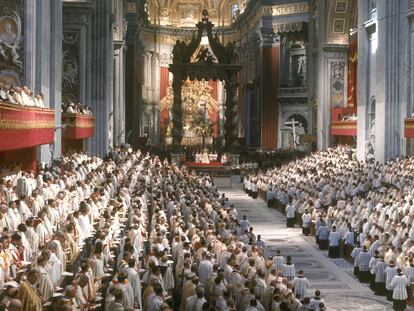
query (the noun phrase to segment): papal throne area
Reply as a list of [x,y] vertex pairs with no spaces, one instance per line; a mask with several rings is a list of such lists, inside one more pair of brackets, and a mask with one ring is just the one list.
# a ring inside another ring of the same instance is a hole
[[414,311],[414,0],[0,0],[0,311]]

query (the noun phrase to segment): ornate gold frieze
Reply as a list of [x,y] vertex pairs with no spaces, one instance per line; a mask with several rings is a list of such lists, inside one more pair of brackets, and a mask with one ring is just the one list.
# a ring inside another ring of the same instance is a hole
[[48,129],[53,129],[55,125],[54,111],[50,109],[45,109],[30,107],[22,107],[10,104],[1,103],[0,106],[0,130],[25,130]]

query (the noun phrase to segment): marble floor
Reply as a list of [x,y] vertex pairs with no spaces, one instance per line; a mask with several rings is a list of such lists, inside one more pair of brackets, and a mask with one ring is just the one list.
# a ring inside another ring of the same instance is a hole
[[297,271],[303,270],[312,285],[308,293],[312,296],[316,289],[321,290],[322,298],[326,301],[329,311],[377,311],[392,310],[392,305],[383,297],[374,295],[368,286],[360,283],[352,274],[352,266],[343,259],[329,259],[327,253],[319,250],[313,238],[302,236],[300,228],[286,228],[286,221],[284,216],[275,210],[267,208],[263,200],[250,198],[241,190],[241,185],[234,180],[231,188],[221,189],[235,206],[240,217],[246,215],[254,229],[255,234],[261,234],[268,246],[268,251],[273,255],[279,248],[285,256],[291,255]]

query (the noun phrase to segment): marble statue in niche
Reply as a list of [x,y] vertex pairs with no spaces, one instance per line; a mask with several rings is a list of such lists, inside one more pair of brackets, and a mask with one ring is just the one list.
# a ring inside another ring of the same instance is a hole
[[371,122],[370,127],[369,138],[367,142],[366,140],[366,149],[365,147],[366,157],[367,161],[371,162],[375,160],[375,116],[374,116]]
[[306,78],[306,56],[302,54],[303,55],[298,54],[300,55],[296,55],[292,56],[292,74],[292,81],[295,86],[297,86],[301,87],[305,86]]
[[20,68],[22,68],[22,62],[19,55],[18,50],[20,49],[21,39],[21,21],[19,16],[16,12],[11,16],[4,16],[0,17],[0,54],[3,59],[7,62]]
[[303,75],[305,71],[306,61],[306,56],[302,55],[298,57],[297,62],[297,69],[296,71],[299,76],[301,76]]

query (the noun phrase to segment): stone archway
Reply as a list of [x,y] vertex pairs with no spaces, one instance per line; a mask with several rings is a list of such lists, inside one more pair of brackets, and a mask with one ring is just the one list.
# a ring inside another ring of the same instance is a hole
[[[229,43],[225,46],[221,43],[216,34],[214,37],[212,31],[214,26],[209,20],[207,10],[203,10],[203,19],[196,25],[198,30],[197,35],[193,35],[192,41],[188,44],[178,40],[173,49],[173,63],[168,67],[173,76],[173,80],[172,84],[174,96],[172,110],[172,143],[173,151],[177,152],[182,149],[183,128],[182,111],[182,90],[183,82],[188,79],[193,80],[217,80],[224,81],[226,93],[225,108],[225,132],[224,136],[225,144],[225,151],[235,153],[238,151],[237,106],[237,74],[243,67],[237,63],[234,43]],[[206,31],[208,39],[213,54],[206,48],[200,50],[194,62],[190,60],[200,45],[202,36]]]

